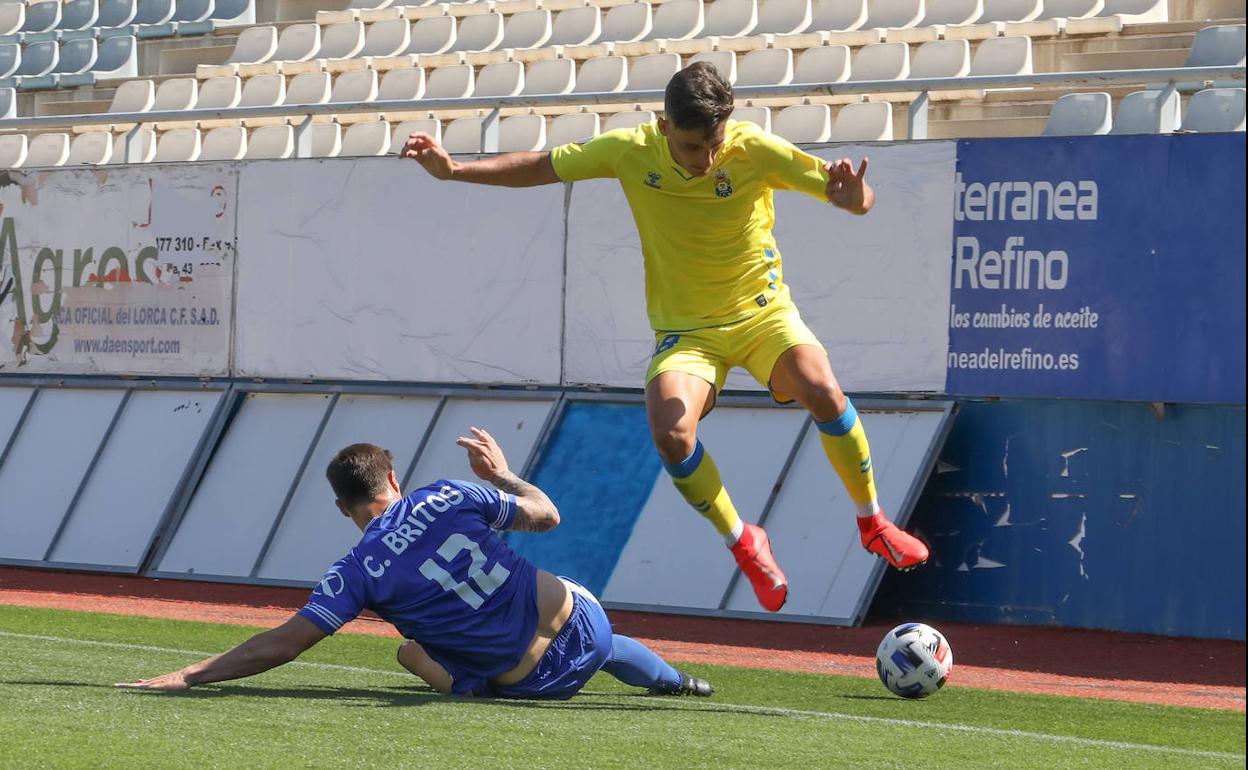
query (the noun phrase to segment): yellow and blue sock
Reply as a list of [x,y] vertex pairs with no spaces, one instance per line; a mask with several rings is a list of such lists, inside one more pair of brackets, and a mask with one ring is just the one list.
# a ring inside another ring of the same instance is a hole
[[664,464],[678,491],[691,506],[712,523],[730,546],[736,544],[743,530],[743,524],[723,484],[716,464],[698,439],[691,454],[680,463]]
[[858,517],[870,517],[879,511],[869,446],[866,435],[853,403],[846,399],[846,408],[840,416],[832,420],[816,423],[820,433],[820,438],[826,454],[856,506]]

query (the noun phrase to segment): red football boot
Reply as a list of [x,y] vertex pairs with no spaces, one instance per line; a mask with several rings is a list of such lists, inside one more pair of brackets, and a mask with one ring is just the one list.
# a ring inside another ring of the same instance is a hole
[[774,612],[781,610],[787,599],[787,580],[775,560],[765,531],[760,527],[746,523],[741,537],[737,544],[730,548],[740,569],[749,580],[759,602],[767,611]]
[[881,510],[869,518],[858,517],[862,545],[870,552],[882,557],[898,570],[907,571],[925,562],[929,556],[929,549],[922,541],[903,531],[885,517]]

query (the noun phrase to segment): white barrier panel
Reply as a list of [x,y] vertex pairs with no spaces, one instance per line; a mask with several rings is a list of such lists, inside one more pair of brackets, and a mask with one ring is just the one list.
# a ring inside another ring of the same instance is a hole
[[225,165],[200,164],[119,169],[6,172],[11,183],[0,188],[0,372],[220,376],[228,374],[235,229],[237,171]]
[[[785,275],[804,320],[826,346],[841,383],[850,391],[942,391],[945,378],[953,192],[956,144],[949,141],[877,146],[836,146],[813,151],[824,158],[871,156],[867,177],[878,193],[877,204],[867,217],[857,218],[798,193],[776,193],[777,226],[775,232],[784,259]],[[597,180],[574,184],[569,214],[565,383],[640,387],[655,342],[645,315],[642,257],[633,218],[616,180]],[[728,379],[728,388],[761,389],[746,373],[736,370]]]
[[243,250],[239,264],[236,372],[239,376],[485,383],[558,383],[560,372],[564,186],[558,185],[520,191],[432,180],[413,162],[393,158],[245,163],[240,182],[245,203],[238,226]]

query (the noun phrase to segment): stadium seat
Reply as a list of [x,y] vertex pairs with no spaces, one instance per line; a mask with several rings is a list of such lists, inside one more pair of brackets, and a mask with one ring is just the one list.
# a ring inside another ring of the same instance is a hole
[[921,26],[930,27],[955,25],[968,25],[976,23],[983,14],[983,6],[984,0],[927,0],[924,17],[921,22]]
[[356,56],[361,59],[384,58],[400,55],[409,48],[411,41],[411,26],[405,19],[394,19],[375,22],[368,26],[363,46]]
[[[616,43],[637,41],[647,37],[653,26],[653,17],[651,5],[647,2],[635,2],[611,7],[602,22],[601,34],[596,43],[612,42]],[[604,49],[600,52],[604,55],[610,52]],[[569,51],[568,56],[574,56]]]
[[710,63],[731,85],[736,82],[736,54],[731,51],[707,51],[694,55],[685,65],[703,61]]
[[1245,66],[1245,24],[1204,27],[1196,34],[1188,57],[1183,66]]
[[473,154],[481,152],[481,134],[483,118],[479,117],[466,117],[452,120],[445,127],[441,143],[448,153],[455,154]]
[[1182,131],[1201,132],[1241,132],[1245,130],[1245,88],[1213,88],[1201,90],[1191,97],[1182,124]]
[[514,14],[506,20],[503,37],[498,47],[504,49],[527,49],[538,48],[546,44],[552,33],[552,20],[550,10],[537,9]]
[[675,54],[650,54],[633,60],[629,68],[626,91],[657,90],[664,90],[668,82],[681,68],[681,61],[679,56]]
[[1042,133],[1046,136],[1061,136],[1094,135],[1109,133],[1111,126],[1111,96],[1104,92],[1066,94],[1057,99],[1052,108]]
[[1113,124],[1109,133],[1114,134],[1168,134],[1178,130],[1180,123],[1180,100],[1177,90],[1171,91],[1168,98],[1163,101],[1159,98],[1163,92],[1154,90],[1145,90],[1131,93],[1123,97],[1113,118]]
[[[638,40],[625,40],[615,41],[611,47],[611,53],[633,57],[658,54],[671,45],[671,41],[685,41],[696,37],[704,22],[703,9],[701,0],[669,0],[657,6],[647,32]],[[607,42],[605,37],[599,42]]]
[[1135,24],[1165,22],[1169,20],[1167,0],[1106,0],[1104,7],[1099,16],[1117,16],[1124,24]]
[[247,130],[240,126],[222,126],[210,130],[203,136],[201,148],[198,160],[207,161],[217,161],[240,160],[244,155],[247,148]]
[[30,140],[24,167],[45,167],[62,166],[68,160],[70,139],[69,134],[63,133],[47,133],[38,135]]
[[99,18],[100,7],[99,0],[68,0],[63,7],[60,21],[56,28],[62,32],[77,32],[94,28]]
[[868,6],[868,16],[864,24],[864,28],[876,28],[898,30],[913,27],[921,21],[924,15],[924,0],[874,0]]
[[628,62],[623,56],[603,56],[585,61],[579,68],[573,93],[601,93],[623,91],[628,79]]
[[911,64],[910,79],[922,79],[966,76],[970,70],[970,49],[969,42],[965,40],[939,40],[924,43],[916,49]]
[[519,94],[524,86],[524,65],[516,61],[510,61],[486,65],[476,74],[475,85],[471,95],[485,97],[492,97],[513,96]]
[[391,140],[389,123],[379,120],[357,123],[348,127],[343,137],[340,155],[345,156],[377,156],[387,154]]
[[358,70],[342,73],[334,80],[328,100],[331,103],[371,102],[379,98],[402,99],[418,99],[424,92],[424,71],[419,68],[389,70],[380,82],[390,84],[390,88],[398,92],[397,85],[406,78],[411,87],[396,95],[382,96],[377,72],[373,70]]
[[137,40],[133,35],[110,37],[102,40],[98,47],[98,55],[90,71],[74,74],[63,74],[58,76],[57,81],[58,88],[94,85],[100,81],[135,77],[137,73]]
[[341,153],[342,139],[342,127],[336,123],[323,123],[310,126],[311,138],[310,157],[336,157]]
[[585,45],[599,38],[602,31],[602,11],[598,6],[588,5],[560,11],[552,23],[552,34],[546,44],[553,46],[572,46]]
[[[266,74],[249,78],[243,85],[240,98],[235,107],[260,107],[281,105],[284,101],[286,94],[286,85],[284,76],[276,74]],[[237,120],[224,119],[200,120],[199,127],[204,128],[210,128],[231,126],[237,124]],[[263,119],[246,119],[250,120],[265,120]]]
[[747,107],[735,107],[732,118],[740,122],[751,122],[761,127],[766,131],[771,131],[771,114],[770,109],[763,107],[745,106]]
[[1042,8],[1042,0],[984,0],[984,11],[977,23],[981,24],[1031,21],[1040,15]]
[[51,73],[56,67],[59,61],[59,43],[54,40],[37,42],[24,46],[21,54],[20,63],[15,74],[20,77],[40,77]]
[[272,159],[283,159],[291,157],[295,151],[294,130],[291,125],[270,125],[255,129],[247,140],[246,149],[242,157],[247,160]]
[[[154,130],[144,128],[139,130],[132,141],[137,144],[137,163],[148,163],[154,160],[156,148],[156,136]],[[109,164],[122,164],[127,162],[126,133],[116,135],[113,141],[113,148]]]
[[213,29],[219,29],[238,26],[250,27],[256,23],[255,0],[215,0],[214,9],[210,17]]
[[152,109],[155,102],[155,84],[150,80],[136,80],[123,81],[114,92],[112,101],[108,109],[108,113],[121,113],[144,112]]
[[163,25],[171,21],[176,11],[175,0],[138,0],[135,15],[133,22],[135,25],[152,26]]
[[35,35],[50,32],[56,28],[60,21],[63,6],[60,0],[42,0],[38,2],[28,3],[25,12],[25,19],[20,31],[27,35]]
[[402,149],[411,133],[422,132],[428,134],[437,141],[441,142],[441,122],[435,118],[427,117],[406,120],[398,124],[393,130],[389,154],[398,154]]
[[557,115],[552,120],[547,130],[547,143],[545,149],[549,150],[555,147],[575,142],[582,142],[597,135],[600,131],[600,116],[596,113],[583,112]]
[[540,151],[545,147],[546,139],[546,117],[541,115],[517,115],[502,119],[499,128],[499,141],[498,148],[499,152],[534,151]]
[[886,102],[858,102],[845,105],[838,112],[829,134],[829,141],[891,141],[893,137],[892,116],[892,105]]
[[440,67],[432,71],[428,76],[424,98],[430,99],[439,98],[463,98],[472,94],[474,89],[474,70],[470,65],[460,64]]
[[62,79],[89,72],[95,67],[98,59],[98,41],[94,38],[83,38],[66,42],[61,45],[57,64],[52,73],[41,78],[27,78],[22,80],[21,85],[22,89],[41,88],[55,88],[60,84]]
[[831,129],[830,107],[823,104],[795,104],[782,109],[772,117],[772,132],[794,143],[818,143],[828,141]]
[[702,38],[717,37],[738,37],[746,35],[753,31],[758,22],[758,0],[714,0],[705,13],[705,24],[700,34]]
[[455,44],[457,36],[456,20],[452,17],[446,16],[421,19],[412,24],[410,31],[410,42],[403,54],[440,54],[448,50]]
[[278,49],[278,33],[276,27],[266,25],[249,27],[242,30],[235,43],[235,48],[222,65],[199,65],[196,69],[197,77],[204,78],[239,74],[240,65],[258,64],[270,61]]
[[561,58],[534,62],[528,65],[526,70],[522,95],[559,94],[571,92],[576,82],[575,63],[570,59]]
[[16,93],[14,88],[0,88],[0,119],[10,119],[16,117]]
[[816,0],[812,6],[811,23],[802,32],[808,33],[825,31],[831,33],[856,32],[862,28],[869,16],[866,0]]
[[312,56],[302,61],[286,62],[280,65],[280,70],[283,74],[292,75],[323,71],[334,65],[353,58],[362,51],[365,41],[365,28],[363,23],[359,21],[329,25],[321,28],[320,46],[312,52]]
[[850,48],[844,45],[835,45],[807,49],[798,56],[794,66],[793,83],[834,83],[848,81],[850,74]]
[[7,78],[13,76],[21,64],[21,45],[14,43],[5,43],[0,45],[0,78]]
[[25,22],[25,14],[26,4],[21,2],[0,3],[0,36],[7,36],[14,35],[20,31]]
[[502,40],[504,32],[504,17],[497,12],[464,17],[459,20],[456,38],[452,45],[447,49],[448,53],[490,51],[498,47]]
[[1024,36],[1012,36],[986,39],[979,44],[972,60],[969,75],[974,76],[1028,74],[1032,72],[1032,51],[1031,38]]
[[224,109],[237,106],[241,100],[242,92],[242,79],[237,76],[227,76],[207,79],[200,85],[197,105],[198,109]]
[[656,116],[654,112],[646,110],[634,110],[621,112],[610,115],[603,123],[602,130],[604,132],[622,128],[634,128],[654,121]]
[[283,104],[290,105],[323,104],[329,101],[332,89],[331,75],[327,72],[301,73],[290,79],[287,87]]
[[92,165],[102,165],[110,162],[113,149],[113,137],[108,131],[90,131],[74,136],[71,142],[67,159],[65,165],[71,166]]
[[282,65],[286,63],[307,61],[317,55],[322,43],[322,35],[320,26],[312,23],[297,23],[286,27],[279,35],[277,48],[270,60],[262,64],[240,65],[239,74],[244,76],[253,75],[277,74],[284,71]]
[[143,39],[169,37],[180,34],[204,34],[212,31],[212,25],[206,21],[216,8],[213,0],[177,0],[171,4],[173,12],[170,18],[165,22],[157,24],[144,24],[134,30],[136,35]]
[[24,165],[28,150],[28,138],[22,134],[0,134],[0,169],[7,169],[18,168]]
[[158,111],[173,110],[187,110],[195,108],[198,100],[198,81],[194,78],[173,78],[162,82],[156,90],[154,101],[151,109]]
[[864,46],[854,55],[848,79],[852,81],[877,81],[905,79],[909,73],[909,46],[905,43],[878,43]]
[[[855,0],[820,0],[816,8],[811,6],[811,0],[761,0],[757,23],[750,34],[757,36],[766,34],[779,35],[787,35],[807,31],[818,31],[834,29],[834,27],[825,25],[838,23],[827,16],[819,16],[816,12],[817,8],[830,7],[834,3],[840,8],[843,15],[847,7],[855,5]],[[862,0],[863,12],[863,19],[865,19],[865,0]]]
[[137,0],[101,0],[96,24],[99,29],[117,29],[126,27],[133,22],[137,11]]
[[776,85],[789,83],[794,78],[793,51],[787,48],[772,48],[747,52],[738,63],[735,86]]

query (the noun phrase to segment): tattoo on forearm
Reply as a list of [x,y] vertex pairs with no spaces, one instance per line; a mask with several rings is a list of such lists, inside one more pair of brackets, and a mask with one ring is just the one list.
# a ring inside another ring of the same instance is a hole
[[541,489],[521,479],[509,470],[495,475],[490,482],[500,490],[515,496],[517,503],[517,513],[511,528],[515,531],[540,532],[549,529],[555,516],[555,506]]

